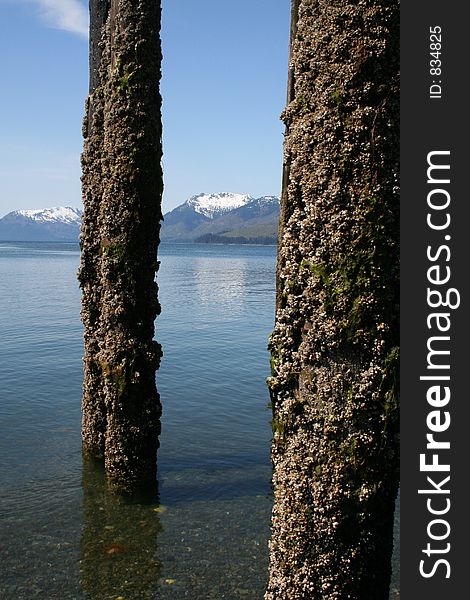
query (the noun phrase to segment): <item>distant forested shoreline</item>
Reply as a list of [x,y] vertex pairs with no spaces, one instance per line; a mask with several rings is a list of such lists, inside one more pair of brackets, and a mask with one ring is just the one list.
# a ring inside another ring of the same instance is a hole
[[268,245],[277,245],[277,238],[270,236],[260,236],[247,238],[243,236],[227,236],[208,233],[201,236],[195,239],[193,243],[218,244],[245,244]]

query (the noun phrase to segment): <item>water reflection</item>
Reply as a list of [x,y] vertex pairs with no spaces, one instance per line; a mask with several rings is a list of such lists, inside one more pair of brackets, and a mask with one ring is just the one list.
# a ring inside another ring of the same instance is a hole
[[82,379],[82,329],[79,318],[80,296],[76,280],[79,252],[45,252],[45,244],[0,250],[0,325],[4,349],[0,366],[0,417],[3,421],[0,451],[3,460],[0,466],[1,491],[0,598],[7,600],[107,600],[174,599],[209,600],[231,599],[258,600],[264,596],[268,563],[267,543],[271,511],[269,446],[270,435],[267,388],[263,382],[270,365],[265,349],[274,314],[274,249],[221,247],[205,248],[174,246],[163,256],[159,280],[163,312],[157,323],[157,339],[164,344],[165,355],[157,382],[164,404],[164,425],[159,454],[160,498],[167,511],[155,512],[157,497],[126,503],[108,492],[101,468],[91,463],[82,464],[80,448],[80,402]]
[[197,258],[192,262],[194,292],[198,301],[205,310],[213,304],[221,306],[226,305],[229,312],[241,311],[246,297],[247,282],[249,274],[249,266],[246,260],[233,258],[230,260],[209,258]]
[[157,544],[158,536],[162,529],[160,522],[160,514],[164,509],[159,504],[157,487],[143,496],[131,498],[124,498],[111,493],[105,480],[103,467],[95,461],[84,459],[82,484],[83,490],[83,527],[80,544],[80,572],[82,589],[88,599],[99,600],[106,598],[141,599],[153,598],[158,584],[162,567],[157,555]]

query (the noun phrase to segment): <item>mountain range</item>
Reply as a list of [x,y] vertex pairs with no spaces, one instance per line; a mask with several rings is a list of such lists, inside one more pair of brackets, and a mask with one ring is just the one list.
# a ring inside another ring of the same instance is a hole
[[[270,243],[276,243],[279,215],[279,199],[273,195],[256,198],[247,195],[223,192],[215,194],[199,194],[191,197],[181,205],[164,215],[161,231],[161,240],[165,242]],[[0,219],[0,241],[68,241],[73,242],[78,240],[82,213],[80,209],[69,207],[57,207],[46,209],[12,211]]]
[[185,242],[254,243],[276,243],[279,215],[279,199],[274,196],[267,196],[256,198],[246,195],[226,193],[202,194],[191,197],[184,203],[165,215],[161,230],[161,241]]
[[9,213],[0,219],[0,240],[7,241],[77,241],[79,233],[82,213],[80,209],[69,207],[55,207],[55,208],[28,210],[20,210]]

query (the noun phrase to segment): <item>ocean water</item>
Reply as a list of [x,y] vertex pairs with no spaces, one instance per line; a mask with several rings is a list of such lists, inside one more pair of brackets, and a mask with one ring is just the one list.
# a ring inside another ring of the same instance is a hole
[[270,367],[266,344],[274,319],[275,247],[161,245],[159,255],[161,266],[158,278],[162,311],[156,325],[156,335],[165,353],[156,379],[163,406],[162,436],[158,459],[159,497],[142,502],[127,502],[108,493],[100,466],[82,460],[80,435],[82,366],[82,329],[79,316],[80,296],[76,276],[79,260],[79,247],[73,244],[28,244],[0,243],[0,598],[7,600],[56,600],[231,599],[262,599],[266,582],[271,498],[269,448],[271,435],[266,378]]

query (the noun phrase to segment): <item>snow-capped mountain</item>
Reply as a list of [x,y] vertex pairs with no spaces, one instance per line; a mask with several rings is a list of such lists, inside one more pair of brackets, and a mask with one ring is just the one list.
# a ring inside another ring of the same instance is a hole
[[[279,215],[279,199],[273,195],[256,198],[246,194],[227,193],[203,194],[193,196],[176,208],[165,215],[161,230],[161,240],[169,242],[182,242],[201,241],[223,241],[234,238],[251,242],[267,243],[268,237],[271,243],[276,240]],[[73,242],[78,241],[82,213],[80,209],[69,207],[55,207],[55,208],[13,211],[0,219],[0,241],[62,241]]]
[[63,223],[69,224],[78,223],[80,226],[82,213],[80,209],[69,207],[55,207],[53,208],[42,209],[22,210],[15,211],[9,215],[16,215],[30,219],[36,222]]
[[209,194],[202,193],[191,197],[183,204],[193,209],[194,211],[207,217],[213,219],[220,215],[245,205],[254,199],[252,197],[244,194],[228,193],[223,193]]
[[78,241],[82,212],[80,209],[69,207],[56,207],[54,208],[23,210],[13,211],[4,216],[0,221],[0,240],[7,241]]
[[193,241],[201,236],[214,235],[230,235],[236,232],[237,237],[276,237],[279,217],[279,199],[274,196],[268,196],[257,198],[245,194],[223,193],[215,194],[199,194],[190,198],[185,202],[171,211],[164,215],[164,220],[161,231],[161,240],[166,241],[177,241],[184,242]]

